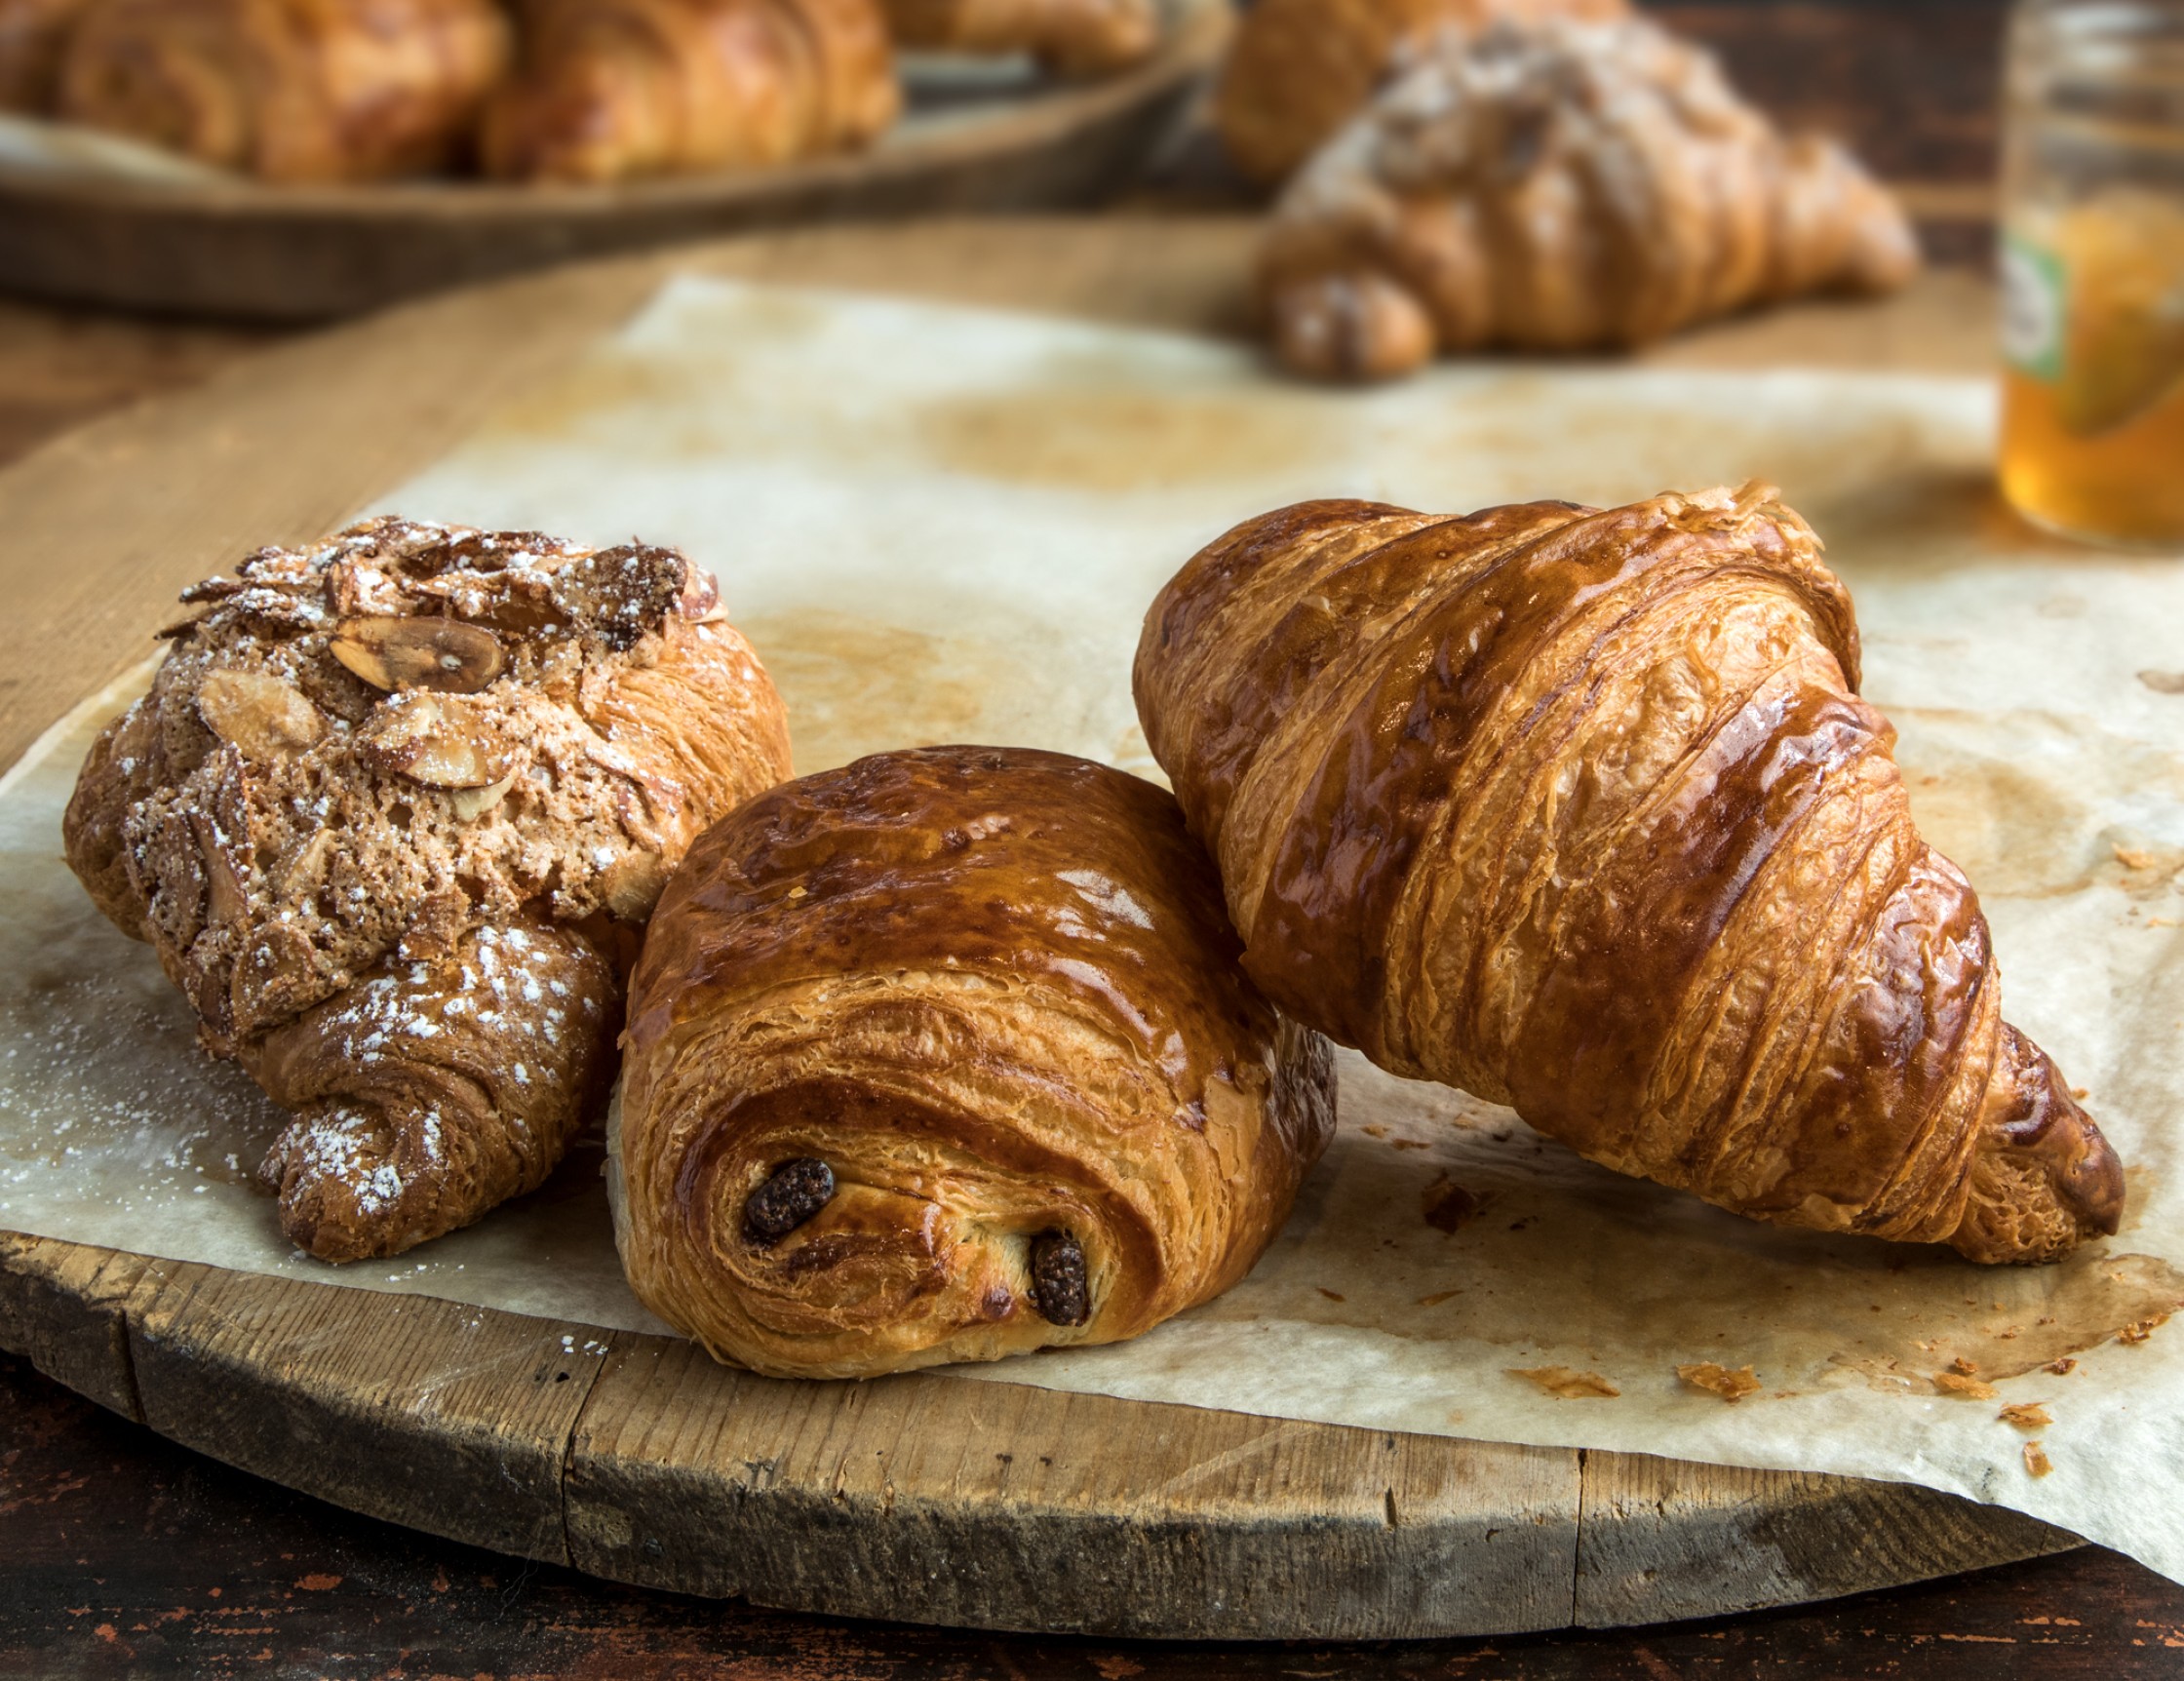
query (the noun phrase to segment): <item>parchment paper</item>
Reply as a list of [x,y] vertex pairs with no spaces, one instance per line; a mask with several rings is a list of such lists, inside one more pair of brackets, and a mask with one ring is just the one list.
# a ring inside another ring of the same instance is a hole
[[[2126,1229],[2055,1269],[1979,1270],[1942,1251],[1776,1231],[1590,1166],[1495,1108],[1343,1060],[1343,1132],[1277,1243],[1244,1285],[1129,1346],[1016,1360],[963,1375],[1378,1427],[1906,1479],[2033,1512],[2184,1579],[2184,1329],[2158,1323],[2184,1299],[2184,1072],[2175,1053],[2184,1017],[2184,567],[2066,549],[2013,523],[1990,494],[1991,395],[1984,383],[1794,371],[1749,374],[1484,366],[1360,396],[1278,383],[1246,351],[1163,335],[855,297],[680,281],[547,392],[505,413],[385,505],[444,520],[680,543],[709,566],[789,698],[800,770],[894,744],[967,739],[1053,746],[1150,771],[1128,699],[1128,661],[1149,597],[1191,550],[1238,519],[1302,495],[1358,492],[1449,512],[1534,494],[1614,503],[1664,488],[1771,477],[1816,525],[1854,592],[1868,650],[1867,692],[1894,719],[1920,822],[1979,886],[2003,959],[2007,1014],[2053,1054],[2130,1164]],[[90,729],[120,693],[63,726],[0,786],[0,1226],[294,1276],[333,1275],[280,1244],[268,1203],[241,1184],[275,1120],[247,1080],[193,1051],[185,1012],[147,953],[105,928],[58,864],[58,814]],[[575,1158],[541,1195],[391,1265],[339,1271],[341,1282],[651,1330],[616,1271],[594,1152]],[[1754,1366],[1763,1388],[1733,1405],[1678,1380],[1678,1365]],[[2051,1474],[2033,1476],[2002,1405],[2035,1402]],[[1997,1395],[1968,1397],[1933,1380],[1961,1360]]]

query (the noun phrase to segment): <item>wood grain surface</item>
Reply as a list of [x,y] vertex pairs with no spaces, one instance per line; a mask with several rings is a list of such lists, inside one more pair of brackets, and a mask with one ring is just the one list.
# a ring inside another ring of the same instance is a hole
[[[970,1625],[1209,1638],[1412,1636],[1645,1622],[1813,1598],[2028,1556],[2073,1544],[2031,1520],[1915,1488],[1364,1431],[918,1376],[863,1385],[782,1384],[730,1372],[674,1342],[16,1237],[0,1240],[0,1346],[172,1439],[348,1507],[498,1550],[631,1582],[811,1610]],[[442,452],[483,414],[555,370],[679,270],[853,285],[1219,332],[1239,329],[1248,223],[1166,218],[820,230],[566,270],[435,301],[235,363],[191,390],[76,430],[0,473],[0,581],[16,608],[0,627],[0,763],[146,644],[178,588],[260,542],[306,539]],[[1888,306],[1818,304],[1721,326],[1656,353],[1664,364],[1985,368],[1991,300],[1977,279],[1941,272]]]

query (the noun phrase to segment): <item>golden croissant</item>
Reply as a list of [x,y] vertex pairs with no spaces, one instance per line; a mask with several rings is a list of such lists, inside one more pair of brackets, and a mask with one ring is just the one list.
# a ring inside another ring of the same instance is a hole
[[521,68],[493,98],[484,119],[481,146],[486,171],[495,176],[583,182],[781,163],[864,145],[882,131],[900,111],[900,95],[884,22],[875,0],[529,0]]
[[1269,185],[1286,177],[1360,109],[1393,69],[1403,50],[1440,33],[1473,34],[1501,20],[1526,21],[1551,17],[1606,19],[1626,15],[1626,0],[1256,0],[1244,11],[1215,95],[1214,122],[1228,157],[1253,180]]
[[466,151],[481,100],[505,70],[512,47],[509,21],[494,0],[97,0],[72,27],[60,67],[57,114],[276,181],[358,180],[428,172],[456,160]]
[[1248,521],[1198,553],[1161,592],[1148,616],[1134,673],[1141,721],[1195,831],[1213,850],[1249,972],[1278,1006],[1397,1074],[1445,1081],[1496,1102],[1595,1161],[1785,1226],[1950,1244],[1974,1261],[2046,1261],[2118,1226],[2124,1188],[2118,1159],[2039,1047],[2002,1020],[1999,973],[1972,887],[1918,836],[1885,719],[1857,696],[1858,642],[1851,603],[1808,527],[1763,488],[1660,497],[1602,512],[1556,501],[1506,506],[1454,519],[1354,500],[1307,502]]
[[266,549],[183,596],[204,610],[176,627],[150,690],[98,737],[64,815],[68,862],[101,910],[125,932],[148,942],[196,1009],[206,1049],[237,1060],[293,1117],[261,1167],[292,1241],[330,1262],[394,1254],[461,1225],[544,1180],[610,1079],[626,966],[668,872],[707,822],[790,773],[783,706],[747,645],[720,613],[713,579],[673,550],[636,546],[595,551],[546,537],[372,519],[307,550]]
[[1333,1071],[1326,1042],[1281,1019],[1242,975],[1211,869],[1168,794],[1116,770],[1042,751],[952,747],[886,753],[763,794],[702,837],[663,897],[632,983],[623,1087],[610,1132],[609,1182],[625,1269],[640,1301],[723,1359],[776,1375],[857,1376],[1131,1337],[1237,1281],[1274,1234],[1334,1126]]
[[1112,74],[1146,59],[1158,43],[1159,20],[1153,0],[883,0],[893,39],[907,47],[975,54],[1029,53],[1048,71],[1071,78]]
[[91,0],[0,0],[0,109],[44,114],[52,104],[62,54],[74,24]]
[[1296,176],[1277,208],[1260,252],[1258,284],[1279,356],[1295,370],[1321,377],[1381,377],[1411,370],[1436,353],[1495,345],[1552,350],[1637,346],[1710,316],[1814,290],[1888,291],[1917,269],[1916,241],[1895,202],[1836,146],[1812,137],[1786,138],[1728,88],[1710,56],[1639,20],[1601,23],[1559,20],[1440,39]]

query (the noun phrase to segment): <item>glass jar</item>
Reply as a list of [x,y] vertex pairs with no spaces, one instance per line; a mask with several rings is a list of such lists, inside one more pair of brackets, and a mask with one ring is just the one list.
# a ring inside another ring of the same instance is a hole
[[2184,0],[2020,0],[2011,22],[2007,70],[2002,247],[2004,381],[2000,471],[2004,493],[2024,516],[2050,529],[2095,541],[2184,552]]

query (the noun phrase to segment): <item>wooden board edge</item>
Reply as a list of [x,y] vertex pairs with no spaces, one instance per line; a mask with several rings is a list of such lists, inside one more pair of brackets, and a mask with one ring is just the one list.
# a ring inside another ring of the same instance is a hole
[[[646,1587],[840,1616],[1011,1630],[1197,1640],[1413,1639],[1659,1622],[1789,1605],[1916,1582],[2085,1544],[2036,1520],[1912,1485],[1386,1432],[923,1375],[843,1386],[781,1383],[720,1367],[691,1345],[440,1302],[251,1275],[11,1234],[0,1238],[0,1343],[68,1386],[194,1450],[369,1516]],[[1094,1446],[1125,1427],[1142,1447],[1127,1476]]]
[[1694,1478],[1685,1465],[1654,1456],[1587,1452],[1572,1621],[1580,1626],[1609,1627],[1681,1621],[1810,1602],[1906,1584],[2086,1545],[2081,1538],[2023,1514],[1917,1485],[1822,1474],[1713,1466],[1705,1478]]
[[[782,1383],[722,1369],[689,1344],[624,1337],[588,1402],[572,1448],[566,1497],[572,1563],[622,1582],[833,1614],[993,1628],[1177,1639],[1348,1639],[1513,1632],[1567,1624],[1577,1545],[1578,1455],[1572,1451],[1416,1436],[934,1376],[907,1376],[853,1387]],[[1134,1449],[1126,1467],[1105,1447],[1126,1433]]]

